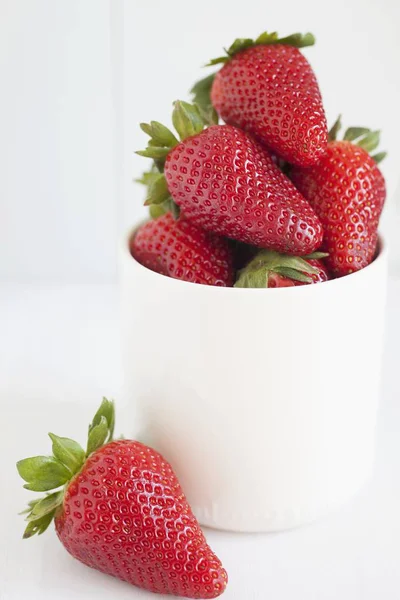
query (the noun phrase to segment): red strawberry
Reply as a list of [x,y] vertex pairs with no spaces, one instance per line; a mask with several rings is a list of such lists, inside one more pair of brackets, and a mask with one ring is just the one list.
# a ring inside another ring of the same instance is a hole
[[[252,134],[271,150],[291,163],[303,166],[315,165],[326,151],[327,141],[327,124],[318,83],[311,67],[298,48],[313,44],[315,40],[311,34],[295,34],[286,38],[279,39],[276,33],[263,33],[254,41],[250,39],[237,39],[227,51],[227,56],[215,59],[209,64],[226,63],[215,76],[211,89],[211,102],[218,113],[226,123],[236,126]],[[199,83],[193,90],[196,101],[207,104],[208,101],[203,87],[199,98]]]
[[[321,224],[307,202],[274,163],[267,151],[257,142],[235,127],[224,125],[214,125],[204,130],[197,108],[183,103],[176,103],[173,119],[183,141],[164,148],[166,182],[163,187],[161,181],[157,182],[158,188],[150,191],[148,202],[164,202],[170,194],[185,216],[198,226],[236,240],[260,247],[266,247],[293,254],[307,254],[319,247],[323,234]],[[141,154],[154,157],[160,153],[160,148],[155,148],[153,138],[148,148]]]
[[286,277],[280,275],[271,271],[266,279],[266,285],[262,287],[270,288],[285,287],[294,287],[295,285],[294,281]]
[[[318,165],[306,169],[292,168],[291,177],[296,186],[309,201],[318,215],[324,227],[324,236],[323,249],[330,254],[326,262],[335,275],[342,276],[363,268],[373,260],[377,243],[377,230],[380,216],[386,196],[385,183],[376,161],[382,160],[384,153],[371,157],[368,152],[376,147],[379,142],[379,132],[373,132],[364,128],[349,128],[346,133],[343,141],[330,141],[327,152]],[[334,136],[339,126],[337,122],[333,131]]]
[[[308,258],[307,262],[310,266],[315,268],[317,272],[310,273],[310,277],[312,278],[312,283],[317,283],[326,281],[331,279],[329,272],[324,263],[321,259],[317,258]],[[314,253],[314,257],[318,255],[324,258],[327,256],[325,253]],[[295,281],[295,285],[304,285],[306,282]]]
[[59,539],[70,554],[88,566],[132,584],[154,592],[196,598],[216,598],[224,591],[228,577],[219,560],[211,550],[188,504],[172,468],[159,453],[138,442],[127,440],[111,441],[114,421],[114,404],[104,399],[89,429],[88,447],[86,453],[75,441],[50,434],[53,444],[53,456],[28,458],[17,463],[19,473],[27,483],[24,487],[34,491],[48,491],[64,486],[59,490],[30,503],[24,538],[43,533],[53,519]]
[[216,235],[203,230],[184,218],[174,219],[170,212],[141,226],[131,241],[130,247],[133,257],[147,268],[167,276],[196,283],[219,286],[232,286],[233,280],[232,251],[226,240]]
[[317,252],[305,257],[296,257],[267,250],[262,250],[250,261],[246,267],[239,272],[235,287],[250,288],[264,288],[291,287],[322,282],[326,281],[331,278],[326,268],[320,259],[327,256],[325,253]]

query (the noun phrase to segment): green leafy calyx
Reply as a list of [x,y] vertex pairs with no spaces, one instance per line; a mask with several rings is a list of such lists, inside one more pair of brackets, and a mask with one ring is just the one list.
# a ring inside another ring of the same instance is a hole
[[21,460],[17,464],[17,469],[19,474],[25,482],[24,488],[32,491],[49,492],[44,496],[28,503],[28,509],[20,514],[26,514],[27,525],[23,537],[28,538],[34,535],[43,533],[62,506],[65,490],[71,480],[82,468],[88,456],[105,444],[112,440],[114,428],[115,415],[113,402],[104,398],[89,427],[87,447],[86,451],[74,440],[49,433],[52,444],[52,456],[37,456]]
[[239,271],[239,275],[234,287],[247,288],[268,288],[269,275],[275,273],[299,282],[308,283],[312,282],[312,275],[318,273],[318,269],[309,264],[306,259],[326,257],[326,253],[314,253],[305,257],[298,257],[282,254],[269,250],[261,250],[248,264],[245,268]]
[[211,102],[211,88],[216,74],[211,74],[196,83],[190,91],[193,101],[198,107],[202,116],[202,117],[206,124],[211,125],[218,124],[218,115]]
[[[368,153],[372,153],[378,146],[380,142],[380,130],[374,130],[364,127],[350,127],[344,132],[343,140],[351,142],[367,151]],[[340,115],[329,132],[329,141],[335,141],[341,128],[341,117]],[[371,155],[375,162],[379,163],[387,156],[387,152],[381,152]]]
[[[140,124],[141,129],[150,137],[147,147],[143,150],[135,152],[141,156],[152,158],[156,161],[162,161],[158,166],[158,171],[162,171],[165,160],[169,153],[179,142],[177,138],[172,131],[160,123],[152,120],[150,124],[144,123]],[[197,105],[178,100],[174,102],[174,106],[172,116],[172,121],[181,141],[200,132],[203,130],[205,123],[200,110]]]
[[280,38],[277,32],[263,32],[254,40],[250,38],[237,38],[228,49],[225,49],[226,55],[211,60],[206,66],[211,66],[216,64],[225,63],[236,54],[254,46],[261,45],[276,45],[276,44],[292,46],[298,48],[314,45],[315,41],[314,35],[310,33],[303,34],[297,33],[284,37]]
[[[136,181],[143,184],[147,187],[146,206],[150,206],[150,214],[151,218],[157,218],[168,212],[172,213],[175,219],[179,217],[179,208],[174,202],[168,190],[166,179],[163,173],[165,160],[169,153],[179,142],[176,136],[167,128],[158,122],[153,121],[149,124],[141,123],[141,129],[150,136],[147,148],[136,153],[142,156],[153,158],[153,163],[150,171],[143,173],[142,177]],[[192,104],[182,101],[175,101],[172,116],[172,123],[181,141],[189,137],[200,133],[206,124],[210,124],[212,118],[211,109],[202,109],[196,103]]]

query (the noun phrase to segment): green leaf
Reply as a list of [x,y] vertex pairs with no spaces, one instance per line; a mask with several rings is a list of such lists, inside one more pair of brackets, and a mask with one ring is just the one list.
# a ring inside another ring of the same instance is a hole
[[137,179],[135,179],[135,182],[140,183],[143,185],[148,186],[158,177],[160,171],[156,170],[152,169],[152,170],[147,172],[143,172],[141,177]]
[[150,214],[151,218],[155,219],[169,212],[171,212],[176,221],[179,217],[180,213],[180,209],[178,205],[173,201],[172,197],[168,197],[162,204],[153,204],[149,206]]
[[152,137],[152,132],[151,125],[146,123],[140,123],[140,127],[142,131],[151,137]]
[[278,39],[276,43],[292,46],[297,48],[301,48],[314,45],[315,43],[315,36],[311,33],[305,33],[307,34],[296,33],[286,37]]
[[229,57],[227,56],[221,56],[210,60],[205,66],[207,67],[209,66],[213,66],[218,64],[225,63],[229,60]]
[[23,535],[23,539],[27,539],[31,537],[36,534],[41,535],[48,527],[52,521],[55,513],[55,509],[53,511],[46,514],[42,517],[34,521],[30,521],[27,526]]
[[279,38],[278,33],[276,32],[267,33],[269,32],[263,32],[257,37],[255,41],[255,45],[267,45],[276,43]]
[[162,147],[149,146],[144,150],[136,151],[135,153],[140,156],[156,159],[165,159],[168,155],[171,149]]
[[306,283],[311,283],[311,274],[318,273],[318,269],[309,264],[304,257],[298,257],[290,255],[281,254],[275,251],[269,250],[260,250],[244,269],[239,272],[239,277],[234,287],[246,287],[255,288],[259,287],[264,288],[268,287],[268,278],[270,273],[276,273],[296,281],[300,281]]
[[234,40],[234,41],[231,45],[226,52],[230,56],[236,55],[235,54],[255,45],[255,41],[249,38],[238,38]]
[[221,63],[227,62],[227,60],[236,54],[256,45],[262,45],[281,44],[301,48],[315,44],[315,36],[311,33],[302,34],[300,33],[296,33],[279,39],[278,32],[263,32],[254,40],[247,38],[237,38],[226,51],[228,57],[219,57],[210,61],[206,66],[210,66]]
[[321,259],[325,258],[329,256],[329,253],[320,251],[316,251],[312,253],[302,257],[304,260],[315,259]]
[[202,119],[206,125],[218,124],[218,115],[212,105],[210,94],[212,85],[216,74],[212,74],[207,77],[197,82],[190,91],[193,97],[193,101],[199,109]]
[[[380,131],[378,130],[372,131],[371,129],[364,127],[351,127],[346,130],[343,140],[348,141],[362,148],[369,153],[375,150],[378,146],[380,142]],[[378,163],[385,158],[387,152],[379,152],[371,157]]]
[[370,129],[363,127],[351,127],[346,130],[343,140],[348,141],[353,141],[357,139],[366,134],[370,133]]
[[108,399],[103,396],[102,402],[99,408],[95,414],[89,427],[89,433],[96,425],[100,424],[102,416],[106,419],[108,426],[110,437],[111,440],[114,432],[115,420],[115,408],[114,401]]
[[207,106],[209,107],[198,107],[202,119],[205,126],[208,126],[217,125],[219,120],[218,114],[217,112],[212,105]]
[[146,206],[153,204],[161,204],[170,197],[170,193],[168,189],[166,179],[164,174],[160,173],[151,183],[148,189],[148,193],[145,202]]
[[77,473],[80,469],[85,459],[85,453],[81,446],[78,443],[71,439],[57,436],[49,432],[49,436],[53,442],[52,446],[52,450],[55,457],[66,466],[68,467],[73,474]]
[[200,133],[204,129],[204,124],[198,108],[196,105],[192,105],[183,101],[176,101],[174,104],[174,108],[172,116],[172,120],[175,128],[179,135],[181,140],[183,140],[193,135]]
[[380,131],[371,131],[363,137],[356,142],[358,146],[362,148],[368,152],[375,150],[379,144],[380,140]]
[[215,73],[213,73],[200,80],[194,84],[190,91],[193,97],[193,101],[199,106],[207,106],[211,105],[211,101],[210,94],[211,90],[215,77]]
[[329,129],[328,137],[329,141],[333,141],[337,139],[337,135],[342,126],[341,121],[341,115],[339,115],[337,119],[330,130]]
[[24,510],[19,513],[18,514],[18,515],[22,515],[30,513],[36,504],[42,500],[42,498],[38,498],[28,502],[28,507]]
[[310,264],[302,257],[298,257],[283,255],[284,257],[278,264],[279,267],[290,268],[291,270],[295,270],[303,273],[312,274],[318,274],[318,269]]
[[372,155],[372,159],[378,164],[383,161],[386,157],[387,156],[387,152],[385,150],[374,155]]
[[99,423],[95,425],[89,429],[88,441],[86,455],[88,456],[99,448],[104,445],[109,435],[109,429],[107,420],[105,416],[101,416]]
[[312,279],[310,276],[306,275],[302,272],[292,268],[288,267],[277,267],[273,270],[278,274],[293,280],[306,283],[311,283]]
[[71,474],[70,470],[54,457],[37,456],[22,460],[17,463],[17,468],[20,475],[27,483],[24,488],[34,491],[46,491],[54,489],[69,481]]
[[151,121],[152,134],[152,138],[161,145],[171,148],[175,146],[179,143],[177,139],[173,133],[166,127],[160,123],[156,121]]
[[269,272],[268,267],[262,266],[256,269],[242,269],[239,273],[239,277],[233,287],[240,288],[268,288],[268,276]]
[[169,210],[169,208],[167,204],[168,201],[165,202],[159,205],[153,204],[149,206],[149,210],[150,216],[152,219],[156,219],[166,214]]
[[171,148],[175,146],[179,143],[173,133],[166,127],[160,123],[156,121],[151,121],[151,124],[141,123],[140,126],[143,131],[150,136],[152,145],[160,147],[166,147]]
[[158,171],[159,172],[163,172],[164,170],[165,161],[166,157],[159,159],[154,159],[154,164]]
[[172,214],[173,217],[176,221],[180,216],[180,207],[174,202],[172,198],[170,198],[169,202],[168,200],[169,209]]
[[64,495],[64,491],[62,490],[49,495],[48,495],[38,501],[32,509],[28,517],[27,516],[27,521],[35,521],[54,511],[57,507],[61,505],[63,500]]

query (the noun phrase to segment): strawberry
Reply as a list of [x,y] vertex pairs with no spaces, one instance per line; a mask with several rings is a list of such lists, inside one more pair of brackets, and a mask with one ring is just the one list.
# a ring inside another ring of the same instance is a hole
[[43,533],[54,518],[57,536],[69,553],[83,563],[93,568],[132,584],[154,592],[196,598],[215,598],[224,591],[228,577],[219,560],[210,549],[181,489],[180,485],[170,465],[158,452],[138,442],[124,439],[112,441],[114,422],[114,404],[104,399],[90,426],[86,453],[74,440],[49,434],[52,441],[53,456],[28,458],[17,463],[19,474],[28,483],[23,487],[35,491],[49,491],[56,488],[60,489],[30,503],[24,538]]
[[321,224],[309,204],[274,163],[270,155],[261,145],[238,128],[227,125],[213,125],[205,129],[198,108],[183,102],[176,102],[173,114],[173,121],[182,141],[160,147],[156,146],[157,140],[152,136],[147,149],[138,154],[164,160],[164,172],[150,188],[146,204],[170,202],[170,196],[179,207],[185,217],[199,227],[248,244],[297,255],[308,254],[319,247],[323,234]]
[[296,257],[288,255],[280,254],[274,251],[266,250],[262,250],[250,261],[246,267],[239,271],[235,287],[248,288],[264,288],[291,287],[322,282],[327,281],[330,277],[328,272],[321,259],[327,256],[327,253],[317,252],[304,257]]
[[232,286],[233,280],[232,251],[227,241],[216,235],[201,229],[188,220],[181,218],[174,220],[173,215],[169,212],[146,223],[139,228],[131,241],[130,246],[132,256],[143,265],[152,270],[167,276],[196,283],[218,286]]
[[[311,283],[318,283],[326,281],[332,278],[326,266],[321,258],[329,256],[327,253],[319,252],[314,254],[307,258],[307,263],[317,271],[309,274],[312,279]],[[306,282],[295,281],[295,285],[304,285]],[[312,258],[313,255],[316,258]],[[319,258],[316,257],[319,256]]]
[[220,71],[195,85],[192,91],[196,102],[207,108],[211,103],[223,120],[252,134],[272,151],[291,163],[302,166],[309,166],[317,163],[326,151],[327,143],[327,124],[319,88],[314,72],[299,48],[314,44],[315,40],[312,34],[294,34],[285,38],[279,38],[277,34],[264,32],[254,41],[250,39],[237,39],[227,51],[227,55],[210,61],[210,65],[224,63]]
[[379,132],[357,127],[347,129],[343,141],[336,141],[336,135],[340,125],[339,119],[331,131],[331,137],[326,154],[316,166],[305,168],[294,167],[291,172],[291,177],[296,186],[309,201],[318,215],[324,227],[324,240],[322,248],[329,253],[326,264],[336,276],[343,276],[365,267],[373,260],[376,251],[378,236],[377,232],[379,220],[386,196],[385,182],[377,164],[386,154],[380,153],[371,158],[368,152],[375,149],[379,142]]

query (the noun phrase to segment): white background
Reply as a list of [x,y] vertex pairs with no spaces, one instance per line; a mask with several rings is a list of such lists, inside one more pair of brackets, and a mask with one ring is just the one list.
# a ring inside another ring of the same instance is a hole
[[154,119],[169,123],[172,102],[177,98],[187,98],[192,83],[209,72],[200,67],[238,36],[255,36],[263,30],[278,30],[284,34],[311,30],[317,37],[317,46],[305,50],[319,78],[330,123],[342,112],[345,124],[363,124],[383,130],[382,146],[391,152],[383,167],[388,180],[389,198],[383,228],[397,230],[395,195],[398,177],[400,122],[397,115],[400,102],[399,41],[400,4],[395,0],[337,0],[333,3],[310,0],[278,2],[259,0],[204,0],[200,3],[178,0],[0,0],[0,279],[78,282],[113,281],[116,275],[115,250],[118,234],[142,213],[143,190],[131,181],[146,167],[146,160],[131,154],[146,143],[137,123]]

